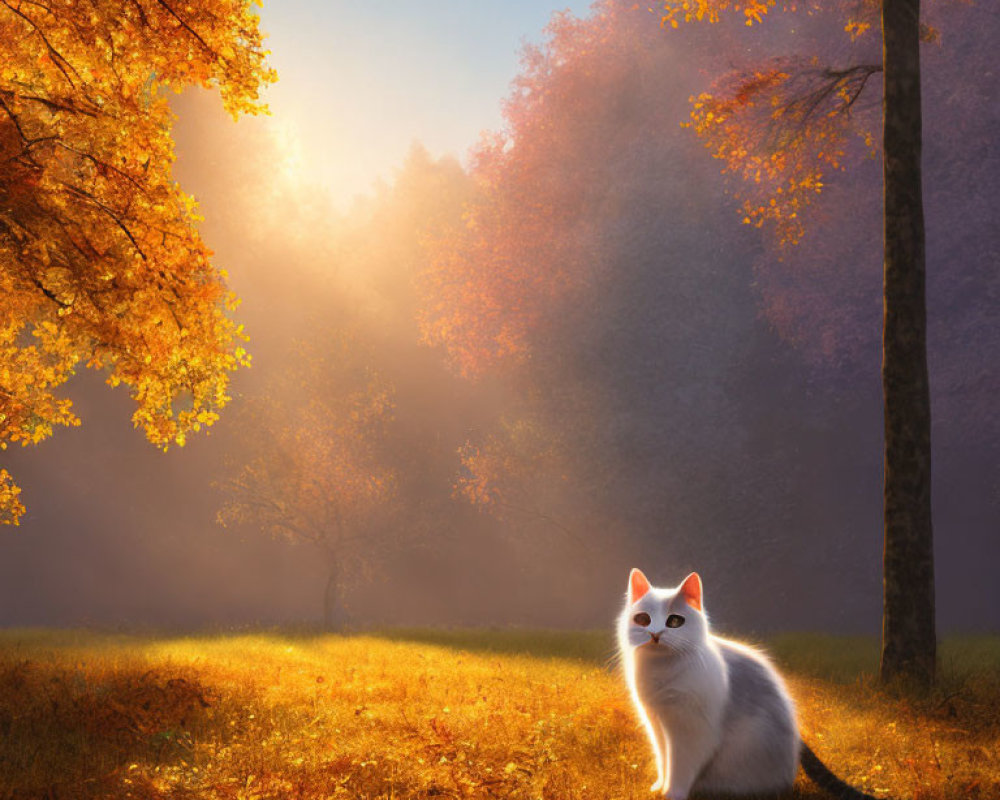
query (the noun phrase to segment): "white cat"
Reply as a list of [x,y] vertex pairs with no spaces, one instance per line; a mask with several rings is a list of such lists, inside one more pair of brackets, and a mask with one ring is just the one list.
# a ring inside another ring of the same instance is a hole
[[639,569],[631,570],[626,602],[618,623],[619,648],[630,693],[650,739],[655,754],[658,778],[651,789],[672,800],[686,800],[693,791],[737,795],[761,795],[787,791],[793,784],[801,755],[804,770],[818,785],[845,800],[868,798],[833,775],[800,739],[793,704],[780,674],[765,656],[751,647],[712,635],[704,609],[702,581],[694,572],[675,589],[654,588]]

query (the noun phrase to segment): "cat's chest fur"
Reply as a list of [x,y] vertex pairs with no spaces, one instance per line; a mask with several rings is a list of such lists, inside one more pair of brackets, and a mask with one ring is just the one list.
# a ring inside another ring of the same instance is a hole
[[705,719],[716,720],[721,716],[728,690],[728,682],[722,657],[714,649],[694,654],[677,654],[651,648],[638,648],[632,663],[634,685],[637,696],[644,706],[661,718],[684,717],[693,713]]

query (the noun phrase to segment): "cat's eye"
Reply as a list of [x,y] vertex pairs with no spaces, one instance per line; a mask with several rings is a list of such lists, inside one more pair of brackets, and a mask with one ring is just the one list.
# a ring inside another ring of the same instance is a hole
[[643,626],[647,626],[651,623],[651,619],[650,615],[644,612],[640,612],[633,617],[633,621],[637,624]]
[[682,615],[672,614],[667,617],[666,624],[668,628],[677,628],[683,625],[685,621],[685,619]]

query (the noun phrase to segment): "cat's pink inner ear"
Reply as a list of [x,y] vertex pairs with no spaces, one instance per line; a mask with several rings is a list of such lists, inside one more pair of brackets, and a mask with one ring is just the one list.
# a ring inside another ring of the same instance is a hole
[[689,606],[697,610],[702,610],[702,600],[703,592],[701,579],[697,572],[693,572],[683,582],[680,589],[681,594]]
[[633,568],[630,573],[629,582],[629,603],[635,603],[651,589],[650,585],[646,577],[641,570],[637,568]]

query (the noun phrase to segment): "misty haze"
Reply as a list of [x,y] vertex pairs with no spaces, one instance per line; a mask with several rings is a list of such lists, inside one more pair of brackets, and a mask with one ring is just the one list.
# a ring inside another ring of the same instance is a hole
[[[4,309],[0,354],[0,662],[1,797],[645,797],[657,770],[615,662],[614,628],[624,603],[638,602],[633,566],[664,588],[697,571],[714,631],[767,646],[788,677],[803,729],[845,780],[878,797],[985,798],[1000,792],[1000,773],[985,764],[1000,743],[1000,415],[1000,254],[997,42],[1000,19],[988,0],[923,2],[919,60],[923,140],[913,217],[894,193],[893,77],[877,2],[782,5],[698,0],[703,20],[685,19],[685,3],[437,4],[418,10],[380,4],[206,0],[182,8],[140,0],[117,18],[90,0],[72,10],[0,8],[0,153],[0,216]],[[894,300],[891,272],[909,253],[926,273],[926,395],[902,351],[923,341],[923,327],[882,328],[897,308],[924,310],[923,295]],[[885,688],[896,673],[922,687],[908,706]],[[872,759],[870,745],[898,722],[900,742]],[[866,706],[854,729],[820,730]],[[426,676],[410,695],[404,663]],[[800,777],[794,797],[817,796]],[[615,768],[591,778],[589,762]]]

